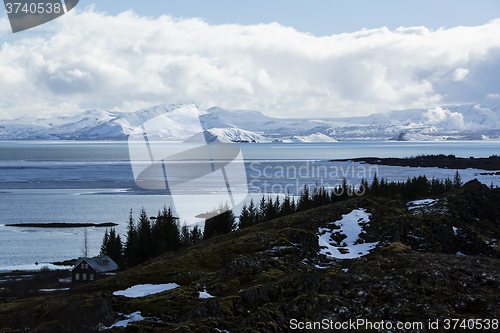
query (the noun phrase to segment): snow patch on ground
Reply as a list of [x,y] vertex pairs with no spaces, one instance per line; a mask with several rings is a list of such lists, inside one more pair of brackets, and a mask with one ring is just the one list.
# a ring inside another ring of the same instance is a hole
[[410,210],[419,208],[423,208],[433,206],[439,200],[435,199],[424,199],[422,200],[418,200],[409,202],[408,205],[408,209]]
[[141,316],[141,312],[139,311],[124,316],[127,318],[116,322],[111,326],[107,328],[120,327],[127,327],[129,323],[139,321],[146,319],[145,318]]
[[199,298],[204,299],[215,297],[206,292],[206,288],[205,290],[201,292],[200,290],[199,294]]
[[[358,258],[369,253],[369,251],[379,244],[378,242],[368,243],[359,243],[363,241],[358,237],[362,232],[362,227],[359,223],[369,223],[369,219],[372,214],[367,213],[365,209],[357,209],[348,214],[342,216],[341,220],[334,222],[335,225],[340,227],[340,229],[319,228],[319,244],[321,248],[320,253],[330,257],[341,259],[347,259]],[[330,238],[332,235],[339,233],[347,236],[339,244]]]
[[131,298],[136,298],[158,293],[169,290],[179,287],[176,283],[170,283],[166,284],[146,284],[136,285],[128,288],[124,290],[116,291],[112,295],[119,296],[123,296]]

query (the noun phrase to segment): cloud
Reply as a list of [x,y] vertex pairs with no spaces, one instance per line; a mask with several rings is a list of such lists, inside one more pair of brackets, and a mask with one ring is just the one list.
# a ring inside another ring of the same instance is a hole
[[176,19],[167,15],[158,18],[140,17],[130,11],[112,17],[89,8],[84,11],[72,11],[54,22],[56,33],[48,37],[28,35],[14,42],[4,42],[0,49],[0,115],[11,117],[25,113],[72,112],[95,108],[130,111],[161,103],[195,103],[204,108],[217,105],[231,109],[258,109],[269,115],[285,117],[332,117],[352,115],[362,115],[396,109],[431,107],[458,102],[465,95],[456,91],[471,86],[484,98],[493,83],[500,84],[497,72],[484,68],[486,63],[496,68],[500,63],[500,19],[475,27],[459,27],[432,31],[424,27],[402,28],[391,31],[386,28],[367,30],[324,37],[318,37],[274,23],[247,26],[235,24],[211,25],[200,19]]
[[460,81],[464,80],[468,73],[469,73],[469,69],[459,68],[455,70],[453,80],[456,81]]
[[429,109],[428,111],[423,114],[424,118],[424,123],[430,125],[439,125],[447,129],[464,129],[465,127],[464,119],[462,114],[457,112],[451,112],[450,110],[441,108],[442,107],[438,107],[433,109]]
[[500,99],[500,94],[496,93],[497,94],[488,94],[486,95],[487,99]]

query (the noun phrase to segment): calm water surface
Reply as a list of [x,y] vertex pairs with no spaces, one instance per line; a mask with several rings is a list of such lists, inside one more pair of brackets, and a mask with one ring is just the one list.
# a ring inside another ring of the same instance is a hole
[[[126,142],[0,142],[0,267],[48,262],[79,257],[84,234],[82,228],[56,229],[5,227],[6,223],[51,222],[114,222],[119,224],[117,231],[124,234],[130,208],[134,211],[136,218],[140,209],[144,207],[150,216],[154,214],[165,205],[172,205],[170,198],[165,191],[149,191],[138,188],[134,182]],[[347,141],[327,144],[240,144],[246,164],[248,181],[251,194],[246,198],[259,197],[263,192],[280,193],[285,188],[293,194],[305,184],[323,183],[329,185],[338,184],[344,176],[354,183],[358,182],[363,170],[366,178],[372,178],[375,171],[359,163],[332,163],[327,160],[370,156],[383,157],[405,157],[423,154],[452,154],[462,157],[486,157],[500,154],[500,141],[404,142],[381,141]],[[442,170],[434,168],[421,169],[379,166],[376,170],[380,176],[393,180],[404,180],[409,176],[423,174],[444,178],[453,174],[455,170]],[[88,228],[92,256],[97,255],[105,229]],[[478,177],[485,183],[500,184],[499,176],[479,176],[477,170],[463,170],[462,177],[466,180]],[[288,168],[289,173],[280,173],[280,167]],[[187,192],[184,200],[189,203],[191,199]],[[182,149],[182,144],[176,144],[176,149]],[[200,221],[186,221],[195,223]]]

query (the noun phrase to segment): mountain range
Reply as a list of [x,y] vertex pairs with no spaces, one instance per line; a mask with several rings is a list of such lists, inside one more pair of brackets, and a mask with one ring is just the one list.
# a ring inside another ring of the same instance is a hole
[[[172,141],[182,141],[195,142],[204,138],[208,141],[227,142],[333,142],[340,140],[390,140],[413,141],[468,140],[497,139],[500,135],[500,102],[488,104],[471,104],[455,106],[446,106],[429,109],[413,109],[398,111],[393,111],[361,117],[329,118],[274,118],[257,111],[240,110],[232,111],[217,107],[204,110],[193,104],[169,105],[162,104],[132,112],[120,112],[101,110],[90,110],[73,115],[48,118],[22,117],[15,119],[0,119],[0,140],[126,140],[133,129],[158,116],[163,115],[168,118],[169,128],[156,128],[159,136]],[[189,124],[194,116],[198,116],[204,129],[202,134]]]

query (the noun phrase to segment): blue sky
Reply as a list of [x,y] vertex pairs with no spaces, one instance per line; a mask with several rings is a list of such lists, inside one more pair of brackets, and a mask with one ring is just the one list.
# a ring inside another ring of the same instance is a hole
[[282,117],[326,117],[359,116],[399,109],[422,108],[471,103],[500,103],[500,7],[500,1],[325,1],[203,1],[193,0],[179,1],[81,0],[75,10],[52,22],[12,35],[5,12],[0,14],[0,116],[11,118],[24,114],[67,114],[95,108],[120,111],[132,111],[162,103],[173,104],[194,102],[202,108],[217,107],[258,110],[268,115]]
[[243,1],[225,0],[214,1],[200,0],[166,1],[150,0],[109,0],[96,2],[91,0],[81,0],[78,6],[86,6],[94,2],[97,10],[103,10],[112,15],[131,9],[140,15],[153,16],[169,14],[175,17],[201,17],[211,24],[237,23],[244,25],[278,22],[282,25],[292,27],[301,32],[309,32],[316,36],[323,36],[348,32],[355,32],[363,28],[372,29],[387,26],[391,31],[401,26],[425,26],[430,29],[449,28],[461,25],[470,26],[481,25],[493,19],[500,17],[500,1],[496,0],[473,1],[455,0],[433,1],[425,0],[415,1],[381,0],[353,0],[349,1],[321,0],[266,0]]

